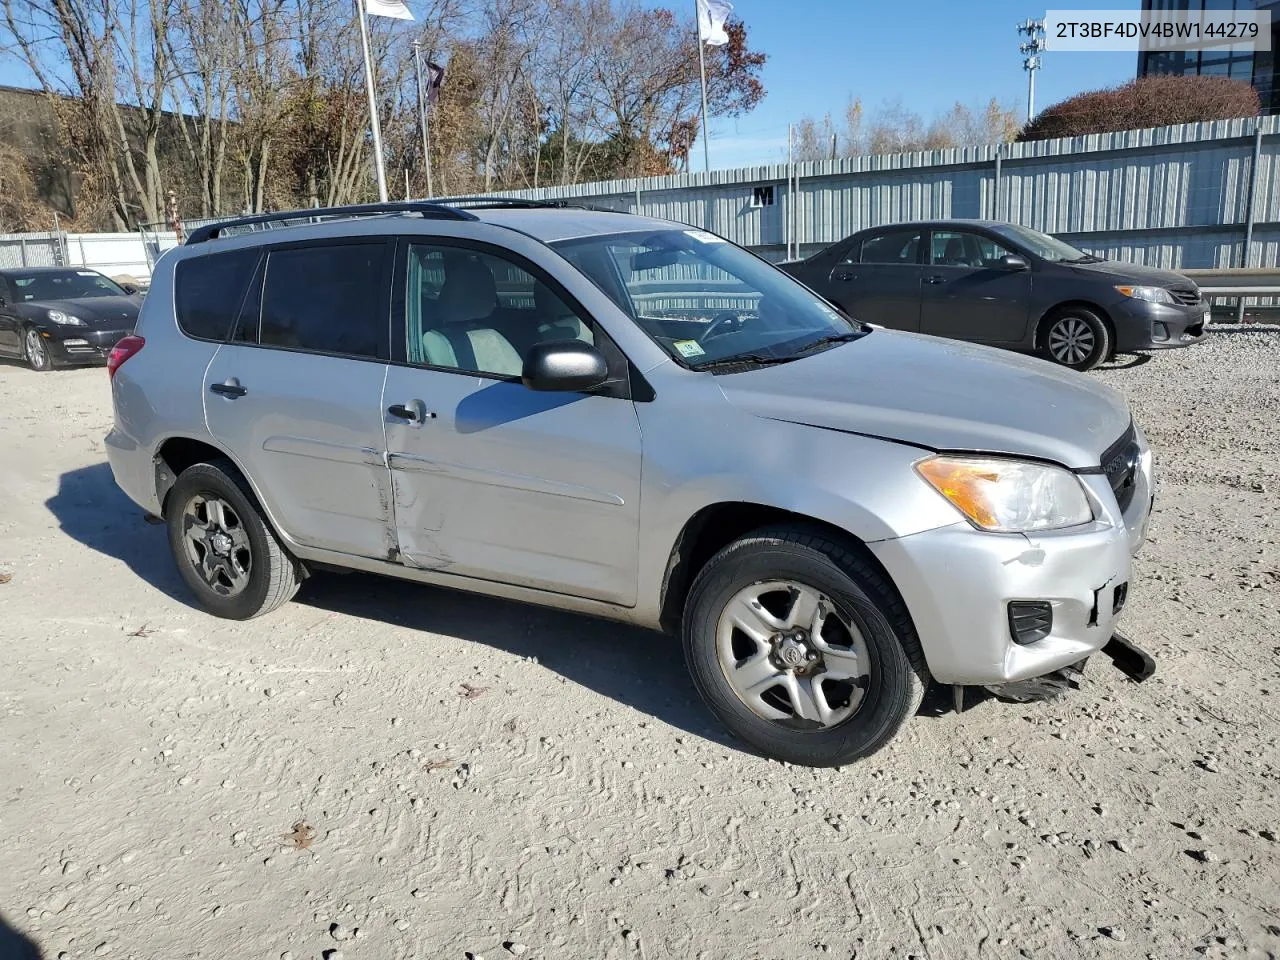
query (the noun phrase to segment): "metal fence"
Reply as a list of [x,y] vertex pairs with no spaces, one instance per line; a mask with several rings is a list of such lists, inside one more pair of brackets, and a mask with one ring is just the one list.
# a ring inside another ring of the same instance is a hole
[[1165,127],[1046,141],[853,158],[795,165],[795,171],[784,165],[514,191],[503,195],[542,200],[567,199],[689,223],[717,233],[773,259],[782,259],[790,245],[804,255],[862,228],[901,221],[937,218],[995,218],[1056,234],[1094,254],[1169,268],[1274,268],[1280,260],[1280,117],[1262,117]]
[[42,233],[0,235],[0,268],[51,266],[82,266],[95,269],[110,276],[129,276],[143,281],[151,275],[150,263],[138,234],[128,233],[81,233],[52,232]]
[[[1173,269],[1276,269],[1280,264],[1280,120],[1279,116],[1192,124],[1017,144],[1007,144],[782,165],[513,191],[502,195],[544,200],[567,199],[684,222],[716,232],[773,260],[782,259],[788,250],[805,255],[860,229],[914,219],[989,217],[1021,224],[1058,235],[1093,254]],[[0,237],[0,265],[48,263],[78,264],[145,277],[158,256],[177,242],[171,230],[155,226],[129,235],[32,234]],[[188,230],[208,222],[192,220]]]

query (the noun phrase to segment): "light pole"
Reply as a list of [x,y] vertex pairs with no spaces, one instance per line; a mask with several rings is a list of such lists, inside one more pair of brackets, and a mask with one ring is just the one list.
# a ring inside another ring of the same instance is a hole
[[1031,121],[1034,115],[1035,83],[1035,74],[1043,65],[1041,54],[1047,47],[1044,35],[1044,20],[1029,19],[1016,25],[1017,32],[1028,37],[1028,42],[1019,44],[1019,51],[1024,55],[1023,66],[1028,75],[1027,121]]

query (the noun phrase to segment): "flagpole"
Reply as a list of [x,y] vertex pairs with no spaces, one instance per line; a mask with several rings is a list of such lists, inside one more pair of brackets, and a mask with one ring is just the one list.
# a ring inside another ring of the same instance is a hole
[[422,75],[422,63],[420,45],[420,41],[415,40],[413,44],[415,60],[415,67],[418,103],[419,114],[427,189],[427,198],[434,196],[434,192],[429,140],[428,114]]
[[386,203],[389,199],[386,179],[385,162],[377,104],[376,86],[370,49],[369,33],[364,4],[366,0],[355,0],[359,24],[370,112],[370,121],[375,159],[375,168],[380,201]]
[[702,136],[704,147],[704,170],[708,172],[710,168],[709,153],[709,134],[707,88],[704,47],[701,26],[700,11],[698,5],[698,0],[694,0],[695,12],[695,33],[698,45],[701,88],[702,127]]

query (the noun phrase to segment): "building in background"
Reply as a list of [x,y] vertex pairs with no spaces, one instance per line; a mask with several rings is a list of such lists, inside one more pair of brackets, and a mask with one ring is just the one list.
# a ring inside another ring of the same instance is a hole
[[1219,75],[1248,82],[1258,91],[1263,114],[1280,114],[1280,82],[1277,77],[1277,48],[1280,44],[1280,0],[1142,0],[1143,11],[1222,9],[1267,10],[1271,12],[1272,50],[1267,52],[1233,52],[1225,50],[1183,51],[1143,51],[1139,53],[1138,76],[1163,74],[1186,75]]

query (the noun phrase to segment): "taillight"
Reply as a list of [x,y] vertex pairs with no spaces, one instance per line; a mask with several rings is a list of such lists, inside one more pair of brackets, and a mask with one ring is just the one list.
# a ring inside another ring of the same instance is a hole
[[139,352],[145,344],[145,338],[134,335],[130,335],[121,339],[112,350],[108,357],[107,366],[109,377],[113,379],[117,371],[126,361]]

